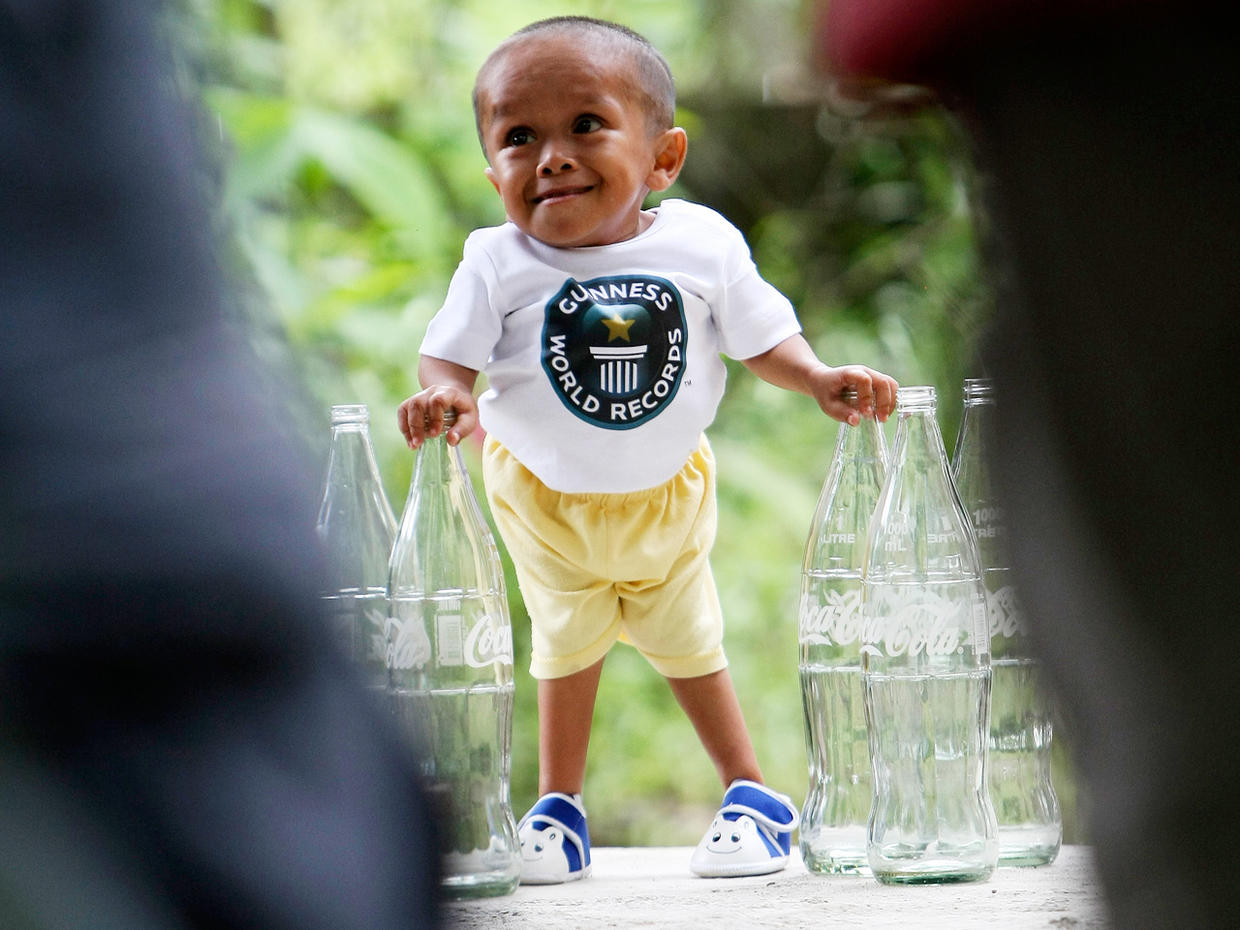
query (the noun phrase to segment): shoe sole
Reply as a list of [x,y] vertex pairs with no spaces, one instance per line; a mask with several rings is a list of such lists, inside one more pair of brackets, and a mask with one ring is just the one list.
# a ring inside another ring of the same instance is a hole
[[591,869],[590,865],[585,867],[586,868],[569,873],[564,877],[533,877],[527,878],[523,875],[520,880],[520,884],[525,885],[549,885],[566,883],[580,880],[589,876]]
[[767,875],[783,870],[787,866],[788,858],[771,859],[769,863],[741,863],[730,865],[723,865],[701,869],[690,867],[690,871],[701,878],[716,878],[743,877]]

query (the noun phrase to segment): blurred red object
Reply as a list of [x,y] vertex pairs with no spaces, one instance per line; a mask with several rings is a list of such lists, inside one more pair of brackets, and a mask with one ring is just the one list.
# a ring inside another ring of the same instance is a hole
[[848,93],[864,96],[867,92],[890,97],[881,87],[894,83],[936,85],[964,59],[1002,52],[1011,43],[1032,42],[1049,30],[1074,31],[1095,24],[1137,17],[1145,12],[1171,6],[1166,0],[827,0],[818,7],[815,48],[816,64],[836,79]]

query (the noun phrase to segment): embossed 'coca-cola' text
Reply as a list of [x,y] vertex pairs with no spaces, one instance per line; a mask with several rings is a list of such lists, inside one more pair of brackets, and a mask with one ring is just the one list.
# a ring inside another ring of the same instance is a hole
[[1013,585],[1006,585],[996,590],[987,592],[987,601],[989,632],[991,637],[1001,636],[1006,637],[1023,636],[1028,633],[1023,613]]
[[513,658],[512,635],[511,627],[500,619],[488,614],[482,617],[469,631],[465,639],[464,657],[467,664],[475,668],[481,668],[492,663],[512,664]]
[[430,660],[432,651],[430,639],[419,617],[412,617],[404,622],[394,616],[389,616],[386,621],[385,630],[387,648],[385,660],[387,667],[393,670],[406,670],[421,667]]
[[[954,653],[963,644],[971,641],[971,629],[967,612],[963,614],[961,605],[953,601],[927,595],[882,612],[876,611],[872,604],[864,617],[862,634],[864,643],[886,656],[947,655]],[[883,606],[890,608],[894,606],[889,603]]]
[[845,591],[831,590],[826,591],[825,603],[814,606],[807,601],[803,601],[799,620],[800,641],[804,643],[831,645],[846,645],[859,640],[862,626],[861,595],[859,588]]

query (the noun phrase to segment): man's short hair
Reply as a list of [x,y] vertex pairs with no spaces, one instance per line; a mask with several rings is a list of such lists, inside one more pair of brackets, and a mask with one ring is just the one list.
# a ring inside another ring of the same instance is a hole
[[671,71],[664,56],[643,36],[628,27],[609,21],[582,16],[557,16],[534,22],[517,31],[493,51],[479,70],[473,92],[473,106],[481,138],[481,121],[479,111],[479,88],[490,65],[512,44],[521,38],[543,33],[577,34],[587,36],[631,57],[635,79],[632,89],[646,114],[652,135],[674,126],[675,88]]

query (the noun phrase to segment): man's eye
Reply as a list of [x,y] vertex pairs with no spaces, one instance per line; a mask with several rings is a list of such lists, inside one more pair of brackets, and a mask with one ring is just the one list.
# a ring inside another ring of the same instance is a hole
[[508,132],[505,137],[505,144],[508,146],[520,146],[528,144],[534,140],[534,135],[531,129],[523,127],[519,127]]
[[578,117],[574,124],[573,129],[573,133],[590,133],[602,128],[603,123],[599,118],[589,114]]

